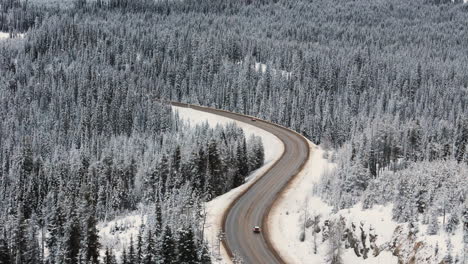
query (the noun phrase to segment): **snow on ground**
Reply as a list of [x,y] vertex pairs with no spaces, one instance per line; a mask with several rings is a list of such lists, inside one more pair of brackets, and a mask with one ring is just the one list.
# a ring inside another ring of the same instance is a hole
[[[310,150],[310,157],[301,173],[294,179],[274,205],[268,219],[269,223],[270,237],[274,247],[284,259],[292,263],[322,263],[321,255],[314,255],[311,251],[313,246],[309,243],[300,243],[299,238],[301,230],[301,219],[303,216],[303,207],[307,204],[309,213],[325,215],[329,213],[332,208],[322,202],[319,198],[311,196],[313,185],[318,182],[323,172],[328,169],[332,169],[333,165],[323,158],[324,151],[309,142]],[[319,252],[324,250],[319,249]]]
[[10,38],[9,37],[9,33],[4,32],[0,32],[0,39]]
[[391,252],[387,251],[382,252],[377,258],[370,258],[366,259],[358,258],[355,256],[353,251],[349,250],[347,250],[343,255],[343,259],[345,264],[397,264],[398,260],[397,259]]
[[398,224],[392,220],[392,205],[383,206],[381,205],[374,205],[372,209],[368,210],[362,210],[362,205],[363,204],[359,203],[352,207],[352,208],[340,210],[337,214],[346,217],[348,222],[353,222],[358,224],[362,221],[365,221],[364,225],[366,230],[369,230],[369,227],[372,227],[378,230],[378,241],[390,241],[394,232],[394,231]]
[[[267,65],[263,63],[256,62],[254,67],[255,71],[259,72],[260,70],[263,73],[265,73],[267,68]],[[282,70],[281,70],[278,72],[282,75],[281,76],[289,78],[291,76],[291,72],[286,71]],[[272,69],[273,74],[276,74],[277,72],[277,70],[276,69]]]
[[[10,39],[10,33],[8,32],[1,32],[0,30],[0,40],[5,39]],[[20,34],[16,34],[16,38],[24,38],[24,35],[26,34],[22,34],[22,33]]]
[[120,259],[122,252],[123,248],[128,248],[130,244],[131,237],[133,237],[133,241],[136,242],[139,230],[141,226],[146,221],[146,217],[142,214],[137,211],[129,215],[120,217],[108,222],[102,222],[98,224],[100,242],[102,246],[100,250],[100,255],[104,257],[106,248],[112,249],[117,259]]
[[[313,240],[310,232],[306,232],[306,237],[304,242],[299,241],[303,223],[305,208],[307,208],[307,214],[309,218],[316,215],[321,215],[322,220],[331,216],[332,208],[313,195],[313,188],[314,184],[318,183],[322,174],[327,170],[333,169],[334,165],[324,158],[324,150],[309,142],[311,155],[302,172],[297,176],[275,204],[269,216],[269,220],[270,234],[273,245],[284,259],[291,263],[306,263],[315,264],[324,263],[327,247],[327,243],[319,243],[318,248],[318,254],[313,254]],[[391,219],[391,207],[376,206],[371,210],[362,211],[359,203],[355,207],[337,212],[334,217],[339,215],[344,216],[347,220],[359,224],[361,220],[365,220],[365,229],[368,230],[369,226],[373,226],[380,238],[384,238],[390,240],[396,225]],[[370,258],[366,260],[356,257],[351,249],[344,252],[343,259],[345,264],[363,263],[370,264],[392,264],[397,263],[397,259],[389,252],[383,252],[376,258]]]
[[284,146],[281,140],[272,134],[249,124],[237,121],[224,117],[188,108],[177,107],[173,106],[173,109],[177,111],[181,119],[189,121],[191,125],[201,124],[207,122],[210,126],[223,125],[234,122],[238,126],[243,129],[247,138],[252,134],[261,137],[263,142],[265,154],[265,162],[263,166],[255,171],[248,177],[248,181],[244,184],[214,199],[206,204],[206,213],[207,213],[205,229],[205,236],[208,242],[214,263],[232,263],[229,258],[225,249],[219,245],[218,235],[222,227],[222,218],[224,211],[232,201],[246,189],[255,182],[255,179],[269,169],[273,165],[275,161],[279,159],[284,151]]

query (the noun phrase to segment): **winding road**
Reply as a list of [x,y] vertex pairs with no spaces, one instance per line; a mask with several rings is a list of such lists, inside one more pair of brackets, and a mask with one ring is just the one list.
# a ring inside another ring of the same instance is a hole
[[[257,178],[256,182],[234,200],[224,215],[223,226],[226,238],[223,242],[226,249],[231,257],[235,256],[246,264],[265,264],[286,263],[274,249],[268,235],[268,230],[267,219],[271,208],[282,191],[294,177],[299,173],[309,156],[309,146],[307,141],[301,136],[293,131],[269,122],[258,120],[254,122],[251,117],[216,109],[178,103],[171,103],[179,107],[189,107],[199,111],[207,112],[247,123],[265,130],[273,134],[283,142],[284,146],[284,152],[280,158],[265,174]],[[262,233],[256,234],[252,232],[252,226],[258,225],[262,227]]]

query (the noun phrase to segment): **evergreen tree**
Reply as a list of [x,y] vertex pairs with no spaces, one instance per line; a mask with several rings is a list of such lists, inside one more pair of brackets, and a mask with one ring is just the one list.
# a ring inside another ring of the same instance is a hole
[[82,247],[85,253],[85,257],[87,262],[91,264],[99,264],[99,250],[101,246],[99,242],[99,237],[97,227],[97,222],[94,215],[94,208],[91,208],[86,214],[82,216],[83,229],[84,231],[82,241],[86,243]]
[[138,263],[142,263],[143,257],[143,225],[141,225],[139,231],[137,238],[137,244],[136,249],[135,262]]
[[189,227],[185,229],[181,229],[178,233],[179,238],[177,242],[177,245],[178,259],[177,263],[191,264],[195,264],[198,263],[197,249],[195,244],[193,230]]
[[130,242],[129,246],[128,255],[127,260],[128,258],[128,263],[137,263],[136,260],[136,255],[134,247],[133,236],[130,237]]
[[438,234],[439,230],[439,225],[438,214],[437,210],[431,210],[430,213],[429,218],[430,216],[429,225],[427,230],[427,234],[430,235],[434,235]]
[[204,243],[200,243],[201,247],[201,251],[199,255],[199,263],[202,264],[212,264],[210,254],[207,247]]
[[103,259],[103,263],[106,264],[117,264],[117,262],[114,255],[113,254],[111,249],[107,248],[106,249],[105,254]]
[[445,229],[448,233],[452,234],[457,228],[460,222],[461,217],[459,214],[458,208],[457,208],[453,210],[448,219],[446,224]]
[[155,244],[151,230],[148,230],[147,233],[145,244],[144,256],[143,263],[146,264],[151,264],[156,263]]
[[174,238],[170,227],[166,226],[163,233],[162,238],[162,243],[160,255],[161,259],[161,262],[167,264],[177,263],[177,255],[175,251],[176,247],[176,242]]
[[62,209],[58,201],[56,199],[58,198],[52,198],[48,200],[54,204],[50,206],[52,206],[48,216],[47,223],[47,230],[49,234],[46,240],[47,246],[49,250],[49,258],[52,262],[61,255],[60,245],[63,235],[63,226],[65,221],[64,219],[65,217],[62,211]]
[[124,264],[130,264],[128,257],[127,252],[125,248],[122,249],[121,263]]
[[65,259],[64,263],[68,263],[73,264],[78,262],[78,256],[80,248],[80,225],[78,221],[78,217],[75,212],[75,206],[73,201],[68,209],[66,218],[67,220],[64,226],[63,242],[64,244],[64,253]]
[[345,223],[344,225],[343,219],[341,219],[335,222],[330,222],[330,228],[328,240],[327,263],[334,264],[339,264],[343,263],[342,254],[343,254],[342,243],[344,231]]
[[26,221],[24,217],[24,213],[22,203],[20,203],[17,212],[16,217],[13,228],[13,234],[11,246],[12,252],[12,257],[14,258],[14,262],[19,264],[26,263],[26,258],[28,251],[26,228],[27,226]]
[[3,230],[3,234],[0,238],[0,264],[9,264],[13,262],[11,262],[10,251],[9,246],[8,246],[6,234],[5,230]]
[[210,185],[213,191],[213,193],[212,194],[216,196],[221,194],[222,193],[223,179],[219,176],[221,176],[220,171],[221,173],[221,162],[216,141],[212,140],[211,140],[208,145],[208,168],[207,175],[210,175],[211,181],[206,185]]
[[32,223],[29,224],[28,232],[27,247],[27,252],[25,255],[25,263],[39,263],[41,262],[39,245],[37,235],[37,231],[35,225],[35,223],[31,221]]

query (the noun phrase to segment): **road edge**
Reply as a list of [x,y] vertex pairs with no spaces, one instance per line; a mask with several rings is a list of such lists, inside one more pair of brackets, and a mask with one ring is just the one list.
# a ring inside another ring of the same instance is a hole
[[[307,139],[306,140],[308,143],[309,153],[308,158],[305,162],[301,167],[300,171],[293,177],[291,179],[285,186],[285,188],[281,190],[281,192],[270,208],[267,216],[266,223],[268,225],[273,223],[273,218],[278,209],[278,205],[282,203],[287,197],[288,191],[296,186],[297,182],[301,178],[303,173],[305,173],[304,168],[311,161],[312,154],[320,147]],[[271,246],[281,257],[281,259],[290,259],[290,256],[284,253],[284,249],[281,248],[278,243],[273,242]],[[271,232],[267,235],[271,236],[272,234]],[[273,241],[273,239],[269,239],[269,241]],[[291,262],[294,263],[296,262]]]
[[272,242],[270,232],[268,232],[269,228],[269,220],[272,210],[281,198],[285,191],[285,190],[289,188],[297,177],[304,169],[305,165],[306,165],[310,158],[310,152],[311,154],[309,140],[304,137],[304,136],[293,130],[280,125],[268,122],[276,126],[283,128],[292,132],[300,137],[302,141],[306,144],[307,148],[307,152],[306,157],[299,168],[294,174],[281,189],[277,194],[274,199],[268,207],[265,214],[262,219],[262,224],[265,231],[265,240],[267,245],[278,259],[283,263],[287,263],[281,255],[279,250],[276,248]]
[[[186,108],[191,108],[202,111],[207,110],[230,113],[238,116],[254,118],[260,122],[264,122],[281,128],[289,131],[299,136],[307,147],[306,157],[299,168],[281,189],[276,195],[274,200],[271,202],[262,218],[262,223],[266,245],[281,263],[286,263],[283,258],[279,253],[279,252],[273,245],[268,230],[268,219],[272,209],[282,194],[291,184],[296,177],[301,173],[310,157],[310,148],[309,141],[304,136],[293,130],[275,123],[257,118],[258,117],[228,111],[226,110],[203,106],[186,103],[174,102],[169,102],[171,105]],[[236,202],[248,191],[255,185],[257,181],[270,171],[285,155],[285,148],[281,155],[263,174],[258,176],[248,187],[237,195],[230,203],[228,207],[224,210],[222,218],[222,229],[224,233],[228,213],[233,207]],[[234,256],[232,250],[227,246],[226,240],[222,240],[222,245],[232,262]],[[283,144],[285,143],[282,139],[278,138]]]

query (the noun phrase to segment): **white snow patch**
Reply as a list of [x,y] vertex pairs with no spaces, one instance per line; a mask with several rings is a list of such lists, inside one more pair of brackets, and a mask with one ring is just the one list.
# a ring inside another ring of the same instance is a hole
[[391,205],[384,206],[380,205],[374,205],[372,209],[366,210],[362,210],[362,205],[363,204],[359,203],[352,207],[352,208],[340,210],[337,214],[345,217],[348,222],[353,222],[358,224],[362,221],[366,221],[364,223],[365,230],[369,230],[369,227],[373,227],[378,233],[378,241],[380,242],[384,241],[386,242],[391,240],[393,234],[395,229],[399,224],[392,220],[392,212],[393,206]]
[[281,140],[272,134],[266,131],[249,124],[213,114],[195,110],[190,108],[177,107],[173,106],[173,109],[177,111],[181,119],[189,121],[193,125],[202,124],[206,122],[211,126],[221,125],[225,125],[233,122],[243,130],[247,137],[253,134],[257,136],[261,137],[264,146],[265,158],[265,162],[263,166],[252,173],[248,178],[246,183],[214,199],[206,204],[206,222],[204,231],[204,235],[207,240],[212,256],[213,263],[225,264],[226,263],[232,263],[225,249],[219,242],[217,238],[219,233],[222,229],[222,218],[224,212],[232,201],[246,189],[255,182],[256,177],[264,174],[281,156],[284,151],[284,145]]
[[[267,69],[267,65],[263,63],[256,62],[254,67],[255,71],[265,73]],[[291,72],[282,70],[279,71],[275,69],[271,69],[271,70],[273,74],[277,74],[277,73],[281,74],[281,76],[289,78],[291,77]]]
[[345,264],[397,264],[398,260],[392,253],[388,251],[384,251],[380,253],[378,257],[373,258],[375,257],[365,259],[359,258],[356,257],[352,250],[347,250],[343,255],[343,259]]
[[[386,207],[382,206],[375,206],[373,210],[362,211],[360,203],[352,208],[340,211],[332,216],[332,207],[324,203],[319,197],[313,196],[312,191],[314,184],[318,183],[322,174],[328,170],[333,169],[334,165],[324,158],[324,150],[309,142],[310,150],[311,155],[303,170],[295,179],[275,204],[269,216],[270,235],[275,248],[288,263],[324,263],[326,258],[325,254],[327,250],[327,243],[319,243],[318,248],[318,254],[313,253],[313,242],[310,232],[307,233],[305,242],[301,242],[299,239],[301,232],[304,215],[304,208],[307,204],[308,215],[321,215],[321,221],[327,218],[335,218],[339,215],[344,216],[348,222],[353,222],[359,224],[361,220],[365,220],[365,229],[369,231],[369,226],[373,226],[380,238],[384,237],[389,240],[396,225],[391,219],[391,206]],[[397,258],[388,252],[382,253],[377,257],[364,260],[355,256],[352,250],[345,250],[343,257],[346,264],[363,263],[397,263]]]
[[[11,39],[10,33],[8,32],[0,32],[0,40],[5,39]],[[11,38],[24,38],[25,34],[21,33],[17,33]]]
[[127,249],[130,244],[131,237],[133,237],[134,244],[136,243],[140,227],[146,220],[146,216],[136,211],[133,214],[125,216],[119,217],[111,221],[107,222],[103,222],[99,223],[97,227],[99,231],[99,241],[101,244],[100,254],[102,258],[105,254],[106,248],[112,249],[117,259],[120,259],[124,248]]

